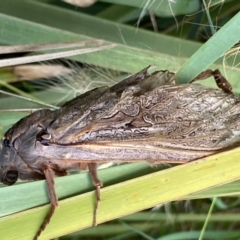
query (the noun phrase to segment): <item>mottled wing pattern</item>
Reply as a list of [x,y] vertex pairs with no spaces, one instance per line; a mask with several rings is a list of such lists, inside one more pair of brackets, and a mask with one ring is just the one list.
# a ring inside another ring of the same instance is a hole
[[[108,87],[96,88],[70,101],[62,106],[60,110],[56,114],[56,120],[47,128],[52,137],[52,141],[61,144],[75,143],[81,141],[80,138],[84,133],[89,132],[91,128],[96,128],[100,119],[107,118],[116,114],[115,111],[118,111],[116,106],[122,104],[127,108],[131,106],[131,99],[130,95],[138,96],[143,94],[167,83],[170,84],[175,84],[175,74],[165,71],[157,72],[149,76],[147,72],[149,66],[138,73],[133,75],[117,84],[109,88]],[[120,121],[125,122],[125,120],[118,119],[119,122],[115,121],[117,127],[121,125]],[[121,117],[127,117],[125,114]]]
[[[240,113],[240,103],[239,99],[231,94],[227,94],[217,89],[210,89],[197,84],[187,85],[166,86],[159,88],[139,97],[132,97],[128,105],[125,97],[123,106],[120,101],[115,107],[119,111],[113,116],[105,116],[97,121],[91,131],[84,135],[80,140],[89,141],[108,141],[119,140],[124,142],[134,140],[135,144],[139,138],[139,142],[146,141],[154,146],[160,146],[183,149],[204,150],[215,150],[233,146],[240,141],[240,123],[239,119]],[[122,115],[124,115],[125,121],[125,125],[121,126],[117,126]],[[118,141],[118,145],[125,144]]]
[[[238,121],[240,113],[240,99],[232,94],[225,93],[220,89],[211,89],[198,84],[175,85],[175,76],[167,71],[157,72],[148,76],[145,70],[121,82],[108,89],[90,105],[73,122],[75,126],[67,131],[64,124],[61,126],[65,130],[61,136],[54,135],[54,141],[61,144],[68,143],[81,143],[102,144],[121,147],[133,145],[142,147],[144,142],[146,146],[194,150],[197,151],[214,151],[234,146],[240,141],[240,121]],[[58,119],[54,124],[59,125]]]

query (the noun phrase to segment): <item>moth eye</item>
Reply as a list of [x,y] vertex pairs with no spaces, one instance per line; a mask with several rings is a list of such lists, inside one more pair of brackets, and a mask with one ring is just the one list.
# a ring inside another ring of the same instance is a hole
[[13,184],[17,181],[18,177],[18,172],[15,170],[11,170],[7,171],[7,172],[4,179],[4,183],[8,185],[12,185]]
[[7,139],[4,139],[3,142],[4,146],[7,147],[11,147],[13,145],[9,142],[11,141]]

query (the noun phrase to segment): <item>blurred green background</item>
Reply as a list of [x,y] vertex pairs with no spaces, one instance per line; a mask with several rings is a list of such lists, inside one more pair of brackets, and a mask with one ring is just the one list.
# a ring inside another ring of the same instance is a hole
[[[219,68],[232,84],[235,94],[240,92],[239,76],[240,72],[238,55],[240,34],[239,0],[214,0],[210,1],[192,0],[136,0],[132,1],[118,0],[95,1],[87,7],[80,6],[77,0],[68,3],[58,0],[0,0],[0,46],[71,42],[102,39],[107,42],[116,43],[116,47],[110,49],[68,58],[69,59],[38,63],[38,67],[46,68],[52,64],[58,64],[74,71],[69,74],[46,79],[45,75],[29,77],[20,67],[10,67],[0,68],[0,133],[1,137],[11,125],[34,110],[45,106],[35,102],[39,101],[56,106],[96,86],[111,85],[130,74],[134,73],[149,65],[154,65],[157,69],[168,70],[176,72],[180,83],[186,83],[207,68]],[[79,213],[79,226],[73,227],[71,216],[65,215],[68,211],[78,212],[77,206],[82,207],[80,200],[73,197],[94,189],[85,173],[79,177],[75,175],[56,180],[59,196],[67,210],[56,217],[55,222],[59,221],[58,225],[53,224],[49,232],[40,239],[47,239],[63,235],[60,239],[150,239],[169,240],[192,239],[240,239],[240,200],[238,196],[240,192],[240,182],[235,182],[199,193],[187,186],[188,193],[183,196],[184,201],[174,201],[180,197],[172,191],[169,197],[172,201],[147,210],[102,224],[95,228],[81,227],[82,217]],[[0,214],[0,239],[31,239],[41,223],[48,209],[40,206],[49,202],[43,180],[35,183],[19,184],[12,187],[5,187],[1,185]],[[121,182],[137,177],[144,180],[144,175],[150,174],[160,169],[150,167],[145,164],[129,164],[100,171],[105,186]],[[186,181],[197,185],[203,183],[202,191],[212,186],[211,171],[237,171],[236,165],[229,166],[230,159],[225,165],[205,168],[206,179],[196,179],[194,173],[189,172],[189,178],[180,183],[177,179],[187,179],[188,164],[175,173],[175,193],[186,185]],[[1,59],[33,55],[32,52],[1,54]],[[113,206],[110,200],[107,206],[119,216],[123,215],[117,201]],[[123,187],[120,183],[109,190],[114,197]],[[150,187],[139,182],[136,188],[141,187],[142,193]],[[216,88],[214,81],[210,79],[202,83]],[[6,93],[16,94],[29,100],[11,96]],[[67,233],[76,231],[78,227],[87,229],[66,235]],[[144,205],[139,201],[140,209],[148,208]],[[228,156],[238,160],[238,154]],[[161,196],[155,200],[162,204]],[[93,195],[85,195],[91,199],[95,199]],[[123,201],[120,196],[119,201],[124,208]],[[220,176],[218,185],[223,184]],[[129,187],[129,193],[136,190]],[[74,189],[68,189],[72,183]],[[89,209],[89,220],[92,213]],[[154,184],[154,180],[150,180],[150,184]],[[77,182],[81,182],[80,190]],[[236,180],[234,175],[231,181]],[[166,173],[173,171],[168,169]],[[230,182],[229,178],[225,183]]]

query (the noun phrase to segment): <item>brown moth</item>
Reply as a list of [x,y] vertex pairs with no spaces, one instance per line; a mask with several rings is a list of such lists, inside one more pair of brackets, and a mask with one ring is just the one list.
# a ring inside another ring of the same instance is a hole
[[[96,211],[100,202],[100,189],[103,185],[97,176],[97,165],[106,162],[127,162],[146,161],[152,164],[169,163],[184,163],[204,157],[233,147],[240,142],[240,98],[232,94],[231,86],[218,70],[213,71],[208,70],[200,74],[195,80],[214,76],[218,86],[223,89],[213,89],[194,83],[179,85],[175,83],[175,74],[168,71],[159,71],[149,75],[146,68],[136,74],[111,87],[104,87],[96,88],[81,95],[63,105],[59,110],[52,111],[47,109],[37,111],[22,119],[6,132],[3,143],[0,159],[0,179],[4,184],[11,185],[15,183],[17,179],[30,180],[46,179],[52,208],[49,214],[36,234],[35,239],[40,235],[50,220],[58,203],[54,187],[54,176],[64,176],[69,172],[88,168],[93,183],[96,187],[97,199]],[[97,224],[95,211],[93,225]]]

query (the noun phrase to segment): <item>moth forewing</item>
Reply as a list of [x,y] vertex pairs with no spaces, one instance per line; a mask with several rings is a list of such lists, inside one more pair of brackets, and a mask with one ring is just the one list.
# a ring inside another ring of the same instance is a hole
[[[175,85],[175,74],[165,71],[161,71],[148,75],[146,68],[138,73],[109,88],[105,87],[94,89],[66,103],[58,110],[53,111],[47,110],[38,111],[19,121],[6,133],[0,159],[2,176],[1,181],[6,184],[14,184],[18,178],[28,180],[46,179],[52,208],[35,237],[36,240],[50,220],[58,203],[54,187],[54,176],[64,176],[69,172],[88,167],[92,182],[96,187],[97,199],[93,223],[97,224],[96,215],[100,199],[100,189],[102,184],[97,175],[97,165],[110,161],[123,162],[146,161],[152,164],[169,163],[183,163],[216,153],[235,146],[240,143],[240,125],[238,118],[240,111],[240,99],[232,94],[230,90],[224,92],[218,89],[211,89],[197,84]],[[218,71],[207,71],[208,76],[213,74],[219,86],[229,87],[225,84],[220,84],[221,78]],[[207,78],[204,73],[202,78]]]

